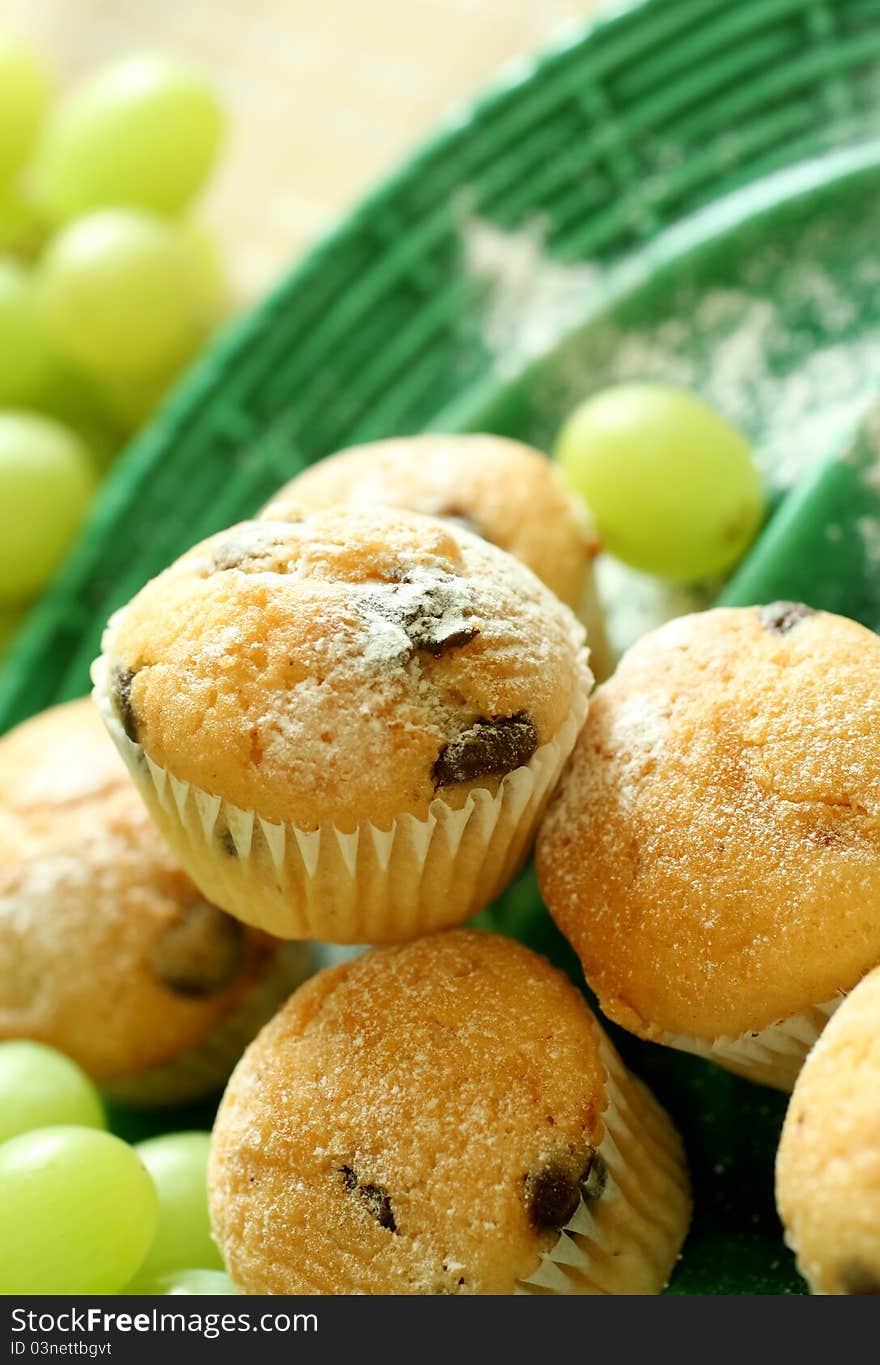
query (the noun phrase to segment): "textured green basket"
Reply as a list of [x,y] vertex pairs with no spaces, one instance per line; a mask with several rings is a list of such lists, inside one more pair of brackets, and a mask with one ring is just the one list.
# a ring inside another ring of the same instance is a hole
[[391,180],[203,360],[117,468],[74,555],[34,615],[0,682],[0,729],[51,702],[83,691],[103,620],[151,575],[196,539],[247,513],[304,463],[356,440],[447,424],[446,412],[486,398],[493,381],[492,359],[479,337],[476,288],[460,268],[462,194],[470,210],[510,230],[541,216],[548,226],[547,245],[561,261],[613,262],[700,206],[774,169],[858,136],[876,121],[880,51],[880,0],[648,0],[611,17],[485,100]]
[[[0,730],[48,704],[84,692],[104,621],[150,576],[203,535],[247,514],[303,465],[334,449],[372,437],[429,428],[465,427],[492,408],[501,387],[480,327],[480,290],[462,267],[461,218],[466,211],[510,231],[542,218],[548,247],[557,261],[617,266],[720,197],[802,159],[869,138],[879,128],[880,0],[647,0],[610,17],[489,96],[382,188],[260,306],[214,346],[124,458],[106,486],[89,526],[55,585],[35,610],[0,677]],[[616,1035],[628,1059],[655,1087],[683,1129],[694,1176],[696,1211],[693,1231],[672,1287],[675,1292],[796,1292],[800,1287],[773,1211],[772,1158],[785,1101],[702,1063]],[[544,950],[578,977],[577,968],[538,902],[529,873],[486,918]],[[513,408],[496,403],[499,430],[509,424]]]

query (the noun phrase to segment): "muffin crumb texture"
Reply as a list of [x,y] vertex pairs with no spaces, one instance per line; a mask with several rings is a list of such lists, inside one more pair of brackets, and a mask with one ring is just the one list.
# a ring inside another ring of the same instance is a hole
[[[599,1031],[579,993],[550,965],[510,939],[460,929],[369,954],[320,974],[300,989],[249,1049],[230,1082],[215,1126],[209,1181],[214,1232],[235,1282],[248,1293],[514,1293],[522,1279],[535,1272],[590,1189],[600,1199],[602,1185],[594,1180],[596,1149],[603,1141],[609,1082],[600,1056]],[[659,1223],[682,1217],[659,1207]],[[675,1165],[662,1143],[658,1160]]]
[[808,1058],[794,1088],[779,1147],[776,1175],[777,1202],[789,1245],[795,1251],[799,1268],[814,1293],[841,1295],[880,1294],[880,969],[867,976],[840,1006]]
[[176,778],[274,822],[291,821],[306,831],[328,822],[348,832],[365,819],[384,830],[402,813],[424,819],[439,787],[450,805],[461,806],[474,783],[494,790],[510,768],[527,762],[536,748],[552,740],[589,681],[582,631],[569,611],[519,562],[459,528],[415,514],[381,509],[336,508],[305,513],[297,522],[248,522],[199,545],[151,583],[113,620],[106,637],[112,703],[125,733],[142,745],[149,759]]
[[0,742],[0,1039],[28,1038],[63,1049],[102,1086],[170,1066],[204,1042],[237,1011],[266,974],[278,945],[269,936],[245,927],[206,901],[174,862],[113,747],[91,702],[85,699],[51,709],[7,734]]
[[425,434],[384,440],[341,451],[311,465],[274,496],[262,516],[294,520],[318,507],[342,503],[368,508],[383,505],[410,510],[441,519],[507,551],[529,567],[565,604],[578,609],[599,543],[580,503],[564,486],[553,463],[536,449],[515,440],[487,434],[449,435]]
[[581,958],[588,980],[608,1015],[642,1037],[686,1035],[709,1043],[755,1033],[836,999],[880,959],[880,639],[854,621],[785,603],[759,609],[720,609],[672,621],[638,642],[593,697],[587,721],[538,837],[538,868],[544,899]]

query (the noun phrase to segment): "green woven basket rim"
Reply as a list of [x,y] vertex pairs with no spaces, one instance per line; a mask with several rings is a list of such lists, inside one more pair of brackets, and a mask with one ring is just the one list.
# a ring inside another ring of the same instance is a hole
[[548,249],[560,260],[618,261],[719,196],[792,162],[864,134],[876,116],[871,76],[880,60],[880,0],[666,0],[637,0],[600,15],[583,30],[567,33],[540,58],[512,65],[466,115],[455,116],[303,260],[263,301],[220,336],[123,456],[96,502],[88,526],[56,581],[35,609],[0,676],[0,730],[47,704],[83,692],[102,621],[148,577],[202,535],[247,514],[304,464],[338,446],[456,421],[487,398],[495,368],[474,316],[473,284],[456,269],[460,242],[456,198],[466,188],[473,211],[503,228],[519,227],[543,212],[548,222]]

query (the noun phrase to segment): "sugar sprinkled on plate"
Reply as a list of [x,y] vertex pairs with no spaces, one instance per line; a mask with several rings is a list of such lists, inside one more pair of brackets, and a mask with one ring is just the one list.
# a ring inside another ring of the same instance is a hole
[[[510,233],[473,217],[461,227],[465,269],[479,287],[482,334],[500,379],[510,379],[536,360],[552,354],[552,361],[534,373],[527,396],[529,429],[516,434],[549,448],[564,415],[588,394],[613,383],[648,379],[699,392],[752,438],[757,463],[771,490],[784,491],[819,457],[834,449],[862,414],[869,395],[880,383],[880,259],[858,228],[846,260],[839,250],[839,226],[820,217],[801,226],[785,244],[767,243],[703,286],[682,271],[665,295],[654,297],[646,321],[621,323],[619,312],[604,318],[600,314],[609,268],[588,262],[567,265],[554,260],[546,248],[540,223]],[[719,585],[690,590],[674,589],[602,556],[597,563],[598,589],[608,609],[610,637],[618,652],[666,617],[709,605]],[[867,523],[859,527],[870,555],[880,557],[880,528]],[[633,283],[648,279],[634,270]]]

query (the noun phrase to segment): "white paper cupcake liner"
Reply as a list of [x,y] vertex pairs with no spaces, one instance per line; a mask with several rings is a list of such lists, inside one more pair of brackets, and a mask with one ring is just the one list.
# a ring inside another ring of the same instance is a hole
[[587,642],[590,652],[590,667],[597,684],[602,683],[614,672],[616,661],[606,629],[604,610],[599,595],[594,567],[590,564],[576,614],[587,630]]
[[600,1035],[600,1057],[606,1072],[607,1105],[603,1115],[605,1131],[596,1153],[605,1174],[605,1186],[598,1198],[581,1198],[576,1212],[532,1275],[519,1282],[518,1294],[658,1294],[667,1284],[689,1225],[691,1206],[687,1170],[682,1144],[671,1121],[644,1086],[628,1072],[597,1024]]
[[746,1033],[736,1038],[720,1037],[710,1043],[687,1034],[664,1033],[656,1037],[657,1042],[713,1061],[728,1070],[747,1079],[788,1092],[792,1089],[807,1055],[846,994],[840,992],[834,999],[810,1008],[759,1031]]
[[276,950],[268,970],[222,1023],[204,1039],[171,1062],[113,1082],[102,1088],[112,1100],[136,1107],[151,1108],[188,1102],[219,1090],[225,1083],[245,1048],[288,997],[317,966],[311,945],[303,943],[285,943]]
[[425,819],[403,814],[386,831],[367,821],[348,833],[329,823],[311,831],[265,819],[256,811],[242,809],[171,774],[126,735],[110,700],[107,660],[102,657],[93,666],[94,697],[107,727],[155,819],[185,870],[208,899],[239,918],[279,937],[315,939],[336,943],[373,943],[404,940],[463,922],[493,900],[514,876],[529,851],[535,829],[587,715],[589,673],[578,688],[569,713],[554,739],[537,750],[528,764],[502,777],[496,791],[472,789],[461,808],[455,810],[442,797],[434,800]]

